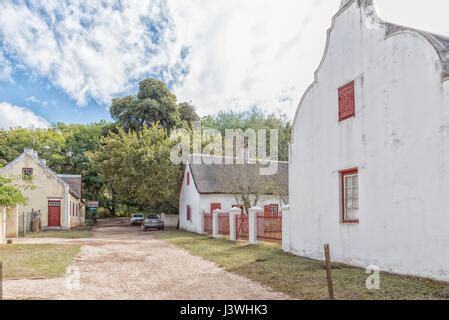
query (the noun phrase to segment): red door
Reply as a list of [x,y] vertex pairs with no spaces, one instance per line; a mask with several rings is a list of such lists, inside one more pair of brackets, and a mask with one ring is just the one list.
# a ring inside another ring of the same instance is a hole
[[60,214],[61,202],[59,201],[49,201],[48,204],[48,226],[60,226]]

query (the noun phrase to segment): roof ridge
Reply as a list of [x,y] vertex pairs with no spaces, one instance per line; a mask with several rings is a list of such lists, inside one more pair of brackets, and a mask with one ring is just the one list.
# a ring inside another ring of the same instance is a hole
[[[189,154],[188,157],[189,158],[193,156],[210,157],[214,158],[231,159],[246,159],[243,157],[238,157],[220,156],[216,155],[200,154]],[[258,158],[248,158],[248,160],[253,160],[261,162],[265,161],[269,162],[286,163],[288,164],[289,162],[287,161],[275,160],[263,158],[262,159]]]

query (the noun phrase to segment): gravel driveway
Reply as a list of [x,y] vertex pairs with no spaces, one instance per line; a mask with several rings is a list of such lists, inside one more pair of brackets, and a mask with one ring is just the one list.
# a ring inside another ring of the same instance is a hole
[[289,299],[286,295],[274,291],[246,278],[225,271],[213,263],[192,255],[183,250],[155,238],[151,233],[143,233],[136,227],[130,227],[126,220],[115,219],[110,221],[102,222],[94,230],[94,238],[72,240],[51,238],[37,239],[21,239],[16,242],[25,243],[75,243],[83,245],[71,268],[74,272],[66,278],[9,280],[3,282],[4,299],[180,299]]

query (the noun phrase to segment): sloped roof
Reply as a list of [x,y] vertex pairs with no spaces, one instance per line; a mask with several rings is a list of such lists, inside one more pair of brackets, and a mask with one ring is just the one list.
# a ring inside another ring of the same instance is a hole
[[189,164],[195,185],[199,193],[206,194],[238,194],[243,190],[247,190],[251,193],[256,194],[278,194],[288,196],[288,163],[284,162],[272,161],[273,165],[277,165],[277,172],[272,175],[262,175],[260,169],[267,168],[267,165],[262,165],[258,162],[255,164],[234,164],[224,164],[224,158],[219,157],[211,157],[203,155],[203,159],[208,158],[208,163],[213,158],[217,162],[221,160],[221,164],[214,163],[206,165],[205,161],[193,161],[195,157],[202,157],[198,156],[189,156]]
[[71,192],[76,196],[80,198],[82,193],[82,179],[81,175],[59,175],[59,177],[63,180],[69,185],[70,191]]

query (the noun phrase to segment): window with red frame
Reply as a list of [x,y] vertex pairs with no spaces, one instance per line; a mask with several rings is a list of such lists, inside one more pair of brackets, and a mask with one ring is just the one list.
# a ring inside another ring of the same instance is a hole
[[188,204],[187,206],[187,210],[186,211],[187,217],[187,221],[191,221],[191,208]]
[[342,209],[342,223],[359,223],[359,192],[358,173],[358,169],[349,169],[351,170],[340,171],[341,181],[341,190],[342,197],[341,201]]
[[186,178],[187,182],[187,186],[191,185],[190,184],[190,172],[187,172],[187,177]]
[[211,203],[210,206],[210,213],[213,213],[214,210],[219,209],[221,210],[221,203]]
[[270,215],[274,217],[274,216],[278,216],[279,214],[279,206],[276,204],[271,204],[270,207]]
[[339,121],[342,121],[351,117],[355,116],[355,97],[354,80],[346,85],[338,89],[339,99]]
[[273,217],[278,216],[279,212],[279,208],[277,204],[271,204],[269,205],[265,205],[264,208],[264,216],[269,217]]

